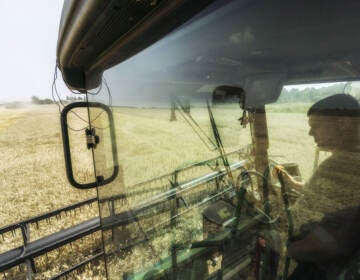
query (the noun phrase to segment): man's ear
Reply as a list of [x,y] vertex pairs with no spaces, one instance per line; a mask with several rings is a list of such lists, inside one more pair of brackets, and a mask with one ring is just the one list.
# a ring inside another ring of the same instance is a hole
[[336,124],[340,131],[344,132],[349,131],[355,124],[354,123],[355,119],[351,117],[338,117],[336,120]]

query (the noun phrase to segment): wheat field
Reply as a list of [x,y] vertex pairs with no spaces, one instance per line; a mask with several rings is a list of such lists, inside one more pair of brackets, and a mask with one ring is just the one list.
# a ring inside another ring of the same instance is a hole
[[[68,183],[66,178],[58,107],[54,104],[14,109],[0,108],[0,140],[1,160],[0,164],[1,198],[0,227],[96,196],[96,190],[77,190]],[[217,151],[209,150],[179,114],[176,122],[170,122],[170,109],[113,108],[114,113],[118,154],[121,173],[118,179],[109,186],[103,186],[99,188],[100,197],[126,192],[129,186],[172,171],[182,166],[217,156]],[[308,128],[306,115],[301,113],[288,113],[274,112],[268,114],[268,126],[270,141],[269,156],[278,162],[298,162],[304,180],[308,179],[312,172],[312,163],[314,156],[314,144],[312,138],[307,135]],[[215,117],[227,151],[229,152],[251,143],[250,130],[241,128],[237,119],[242,115],[239,109],[214,112]],[[36,279],[45,279],[54,273],[67,267],[67,261],[76,259],[76,251],[86,247],[99,246],[100,236],[80,241],[74,248],[69,247],[47,258],[56,260],[51,268],[45,264],[48,260],[39,258],[40,273],[36,274]],[[73,213],[59,221],[51,221],[40,226],[40,230],[30,236],[33,240],[98,215],[99,208],[95,205],[84,211]],[[193,108],[191,114],[205,132],[211,134],[208,117],[204,108]],[[21,237],[5,236],[0,242],[0,253],[21,244]],[[103,279],[102,263],[79,275],[79,279]],[[78,164],[79,178],[88,178],[92,176],[91,166]],[[24,275],[17,270],[7,277],[17,277],[22,280]],[[83,147],[76,151],[79,162],[81,162]],[[82,135],[74,143],[81,145]]]

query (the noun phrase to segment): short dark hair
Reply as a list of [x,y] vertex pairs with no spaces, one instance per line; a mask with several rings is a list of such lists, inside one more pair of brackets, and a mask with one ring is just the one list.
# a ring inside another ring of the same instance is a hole
[[329,96],[325,98],[318,101],[311,106],[307,113],[308,116],[312,115],[327,116],[337,116],[360,117],[360,106],[358,101],[352,96],[348,94],[334,94],[336,95]]

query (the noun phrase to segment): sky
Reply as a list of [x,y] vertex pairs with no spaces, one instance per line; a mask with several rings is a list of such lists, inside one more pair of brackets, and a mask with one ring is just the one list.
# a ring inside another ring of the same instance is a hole
[[56,60],[56,47],[58,31],[63,0],[38,0],[34,1],[22,0],[0,0],[0,80],[1,84],[0,103],[14,101],[30,101],[30,97],[34,95],[43,98],[51,98],[51,88]]

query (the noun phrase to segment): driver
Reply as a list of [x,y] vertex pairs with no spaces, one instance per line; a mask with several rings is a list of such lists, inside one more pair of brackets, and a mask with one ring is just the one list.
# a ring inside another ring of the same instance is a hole
[[360,275],[352,275],[357,269],[346,270],[346,264],[350,256],[358,255],[360,239],[359,213],[360,197],[360,168],[359,125],[360,107],[358,101],[350,95],[342,94],[337,94],[318,101],[308,111],[310,131],[309,132],[320,149],[331,153],[330,157],[323,161],[307,183],[296,182],[284,169],[278,167],[277,171],[282,173],[286,183],[291,184],[296,190],[301,190],[303,194],[292,207],[292,211],[295,227],[295,236],[288,246],[288,255],[299,262],[297,267],[289,279],[294,280],[305,279],[309,280],[336,279],[331,277],[342,273],[343,279],[360,279]]

